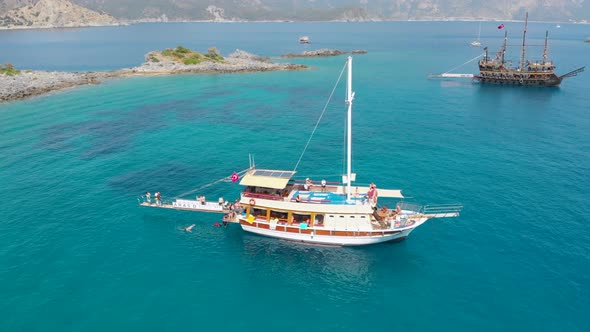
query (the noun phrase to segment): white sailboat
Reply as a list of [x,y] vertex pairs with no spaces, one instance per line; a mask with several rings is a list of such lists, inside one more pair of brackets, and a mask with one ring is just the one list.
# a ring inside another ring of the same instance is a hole
[[404,239],[415,229],[430,218],[457,217],[462,207],[458,205],[420,206],[405,203],[401,201],[392,209],[378,205],[378,198],[392,198],[400,200],[404,198],[400,190],[377,189],[373,184],[361,187],[353,185],[357,174],[351,172],[352,110],[354,95],[352,88],[352,57],[347,58],[347,94],[346,98],[347,110],[347,173],[342,176],[342,183],[328,184],[324,181],[313,181],[306,179],[304,183],[292,179],[296,171],[273,170],[250,168],[239,183],[247,188],[241,194],[240,202],[247,210],[236,218],[244,231],[287,240],[327,245],[364,245]]
[[[205,212],[215,212],[228,213],[223,217],[224,222],[239,223],[244,231],[286,240],[323,245],[352,246],[365,245],[404,239],[415,229],[431,218],[456,217],[463,207],[459,205],[451,205],[421,206],[404,202],[401,190],[391,189],[378,189],[374,184],[361,186],[352,184],[356,181],[356,174],[352,172],[352,108],[354,97],[352,89],[352,57],[348,57],[346,64],[347,74],[346,97],[347,112],[346,145],[346,171],[341,182],[329,183],[324,180],[319,181],[294,179],[297,170],[283,170],[257,169],[251,160],[251,167],[241,172],[242,177],[239,184],[245,187],[236,203],[227,207],[220,198],[219,204],[211,202],[186,200],[177,200],[170,202],[162,202],[140,201],[140,205],[146,206]],[[379,200],[388,198],[398,200],[391,209],[379,204]],[[231,180],[237,182],[238,176],[235,172]]]
[[479,27],[477,39],[471,42],[470,45],[474,47],[481,47],[480,37],[481,31],[481,22],[479,22]]

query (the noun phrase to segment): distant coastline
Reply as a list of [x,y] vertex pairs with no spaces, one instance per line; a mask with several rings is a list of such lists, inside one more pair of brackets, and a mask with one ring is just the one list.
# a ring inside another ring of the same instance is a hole
[[16,30],[32,30],[37,29],[41,30],[54,29],[68,29],[87,28],[108,27],[127,26],[132,24],[128,23],[120,22],[121,23],[107,24],[95,24],[77,25],[55,26],[0,26],[0,31],[4,30],[6,31],[11,30],[9,31]]
[[[429,19],[408,19],[404,20],[388,19],[356,20],[352,21],[348,20],[309,21],[273,20],[258,20],[254,21],[248,20],[172,20],[162,21],[157,19],[123,20],[117,23],[111,24],[95,24],[75,25],[53,26],[0,26],[0,31],[7,30],[28,30],[37,29],[41,30],[52,29],[94,28],[99,27],[105,27],[128,26],[138,24],[153,24],[151,23],[164,24],[193,23],[217,23],[221,24],[244,23],[368,23],[391,22],[518,22],[524,22],[524,20],[502,19],[496,18],[482,19],[456,18],[436,19],[433,18]],[[541,21],[529,20],[529,22],[536,23],[567,24],[578,24],[583,25],[590,24],[590,21],[583,20],[579,21]]]
[[589,24],[588,9],[574,1],[564,3],[560,2],[536,3],[518,1],[509,6],[501,2],[491,2],[484,4],[474,4],[466,0],[460,0],[450,4],[433,2],[429,0],[414,0],[412,6],[394,6],[379,2],[363,2],[356,4],[340,4],[325,0],[311,1],[314,3],[262,2],[243,0],[224,0],[206,4],[187,1],[157,0],[145,2],[124,2],[91,0],[87,1],[75,0],[13,0],[0,3],[0,30],[71,28],[139,24],[144,23],[253,23],[282,22],[286,23],[347,22],[423,22],[460,21],[520,22],[524,17],[523,12],[535,13],[531,19],[542,18],[544,23],[558,23]]

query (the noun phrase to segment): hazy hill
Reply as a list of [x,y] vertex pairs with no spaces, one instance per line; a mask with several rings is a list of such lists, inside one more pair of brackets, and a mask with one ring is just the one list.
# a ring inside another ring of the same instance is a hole
[[0,13],[2,13],[8,10],[16,8],[35,3],[37,1],[31,0],[0,0]]
[[205,19],[248,20],[293,20],[300,21],[323,20],[390,20],[458,18],[506,19],[523,19],[524,12],[528,11],[532,20],[548,20],[565,21],[569,19],[582,20],[590,20],[590,1],[578,0],[499,0],[495,1],[481,0],[217,0],[213,1],[201,0],[75,0],[76,3],[95,9],[103,10],[117,17],[134,19],[143,18],[155,18],[164,15],[169,19],[192,19],[201,20]]
[[33,3],[28,3],[14,1],[15,4],[25,5],[3,12],[0,16],[0,26],[21,28],[26,27],[34,28],[53,27],[69,27],[92,26],[117,24],[118,20],[109,15],[90,10],[74,4],[66,0],[40,0]]
[[[578,0],[499,0],[495,1],[477,0],[214,0],[71,0],[77,4],[95,10],[108,13],[118,18],[134,20],[141,19],[176,20],[273,20],[318,21],[341,20],[358,21],[377,20],[472,19],[522,20],[527,10],[531,20],[544,21],[590,20],[590,1]],[[20,5],[35,3],[35,0],[0,0],[0,11],[16,7]]]

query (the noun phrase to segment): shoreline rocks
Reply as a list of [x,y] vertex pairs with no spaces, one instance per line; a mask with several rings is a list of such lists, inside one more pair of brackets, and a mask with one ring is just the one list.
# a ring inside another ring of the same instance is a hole
[[47,93],[53,91],[60,90],[81,85],[94,84],[98,84],[107,78],[111,76],[110,73],[92,72],[60,72],[38,71],[33,71],[25,70],[14,76],[0,75],[0,102],[13,101]]
[[238,73],[295,70],[301,70],[309,68],[304,65],[285,63],[278,63],[270,62],[268,58],[261,57],[241,50],[237,50],[222,60],[212,61],[206,59],[196,64],[187,64],[162,56],[162,52],[151,52],[146,55],[146,62],[139,66],[106,72],[57,72],[21,70],[20,73],[12,76],[0,74],[0,102],[12,101],[22,99],[72,87],[90,84],[99,84],[108,79],[114,78],[136,76],[147,76],[185,74]]
[[306,51],[297,54],[291,53],[285,54],[280,57],[287,58],[293,58],[314,57],[319,57],[336,56],[346,54],[365,54],[368,52],[365,50],[354,50],[349,52],[333,49],[320,49],[316,50]]

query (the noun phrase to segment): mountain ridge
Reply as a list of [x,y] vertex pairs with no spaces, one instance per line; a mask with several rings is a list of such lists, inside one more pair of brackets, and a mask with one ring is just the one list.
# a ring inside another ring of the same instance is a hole
[[7,28],[44,28],[67,27],[101,26],[119,24],[119,20],[110,15],[94,11],[75,4],[67,0],[40,0],[33,3],[28,3],[23,6],[6,11],[0,15],[0,26]]
[[[552,21],[559,22],[572,21],[586,23],[590,20],[590,1],[578,0],[521,0],[514,2],[487,2],[479,0],[379,0],[375,1],[363,0],[220,0],[214,1],[190,0],[41,0],[1,0],[0,5],[0,14],[0,26],[7,26],[11,22],[1,19],[10,13],[9,17],[24,27],[31,22],[33,27],[37,22],[29,14],[23,15],[23,9],[37,6],[41,3],[62,3],[69,2],[86,10],[92,10],[98,15],[110,16],[110,24],[114,22],[171,21],[206,21],[221,22],[244,21],[385,21],[398,20],[524,20],[524,12],[529,12],[529,19],[536,21]],[[89,19],[72,17],[75,22]],[[25,21],[18,21],[19,16],[27,16]],[[18,14],[13,10],[21,10]]]
[[492,20],[524,20],[524,12],[529,12],[529,18],[540,21],[590,20],[590,1],[576,0],[525,0],[511,1],[455,0],[274,0],[218,0],[214,1],[192,0],[151,0],[147,1],[127,0],[73,0],[77,3],[95,10],[102,10],[120,18],[127,19],[157,18],[163,15],[169,20],[197,20],[254,21],[259,20],[312,21],[371,21],[394,20],[436,20],[452,18]]

